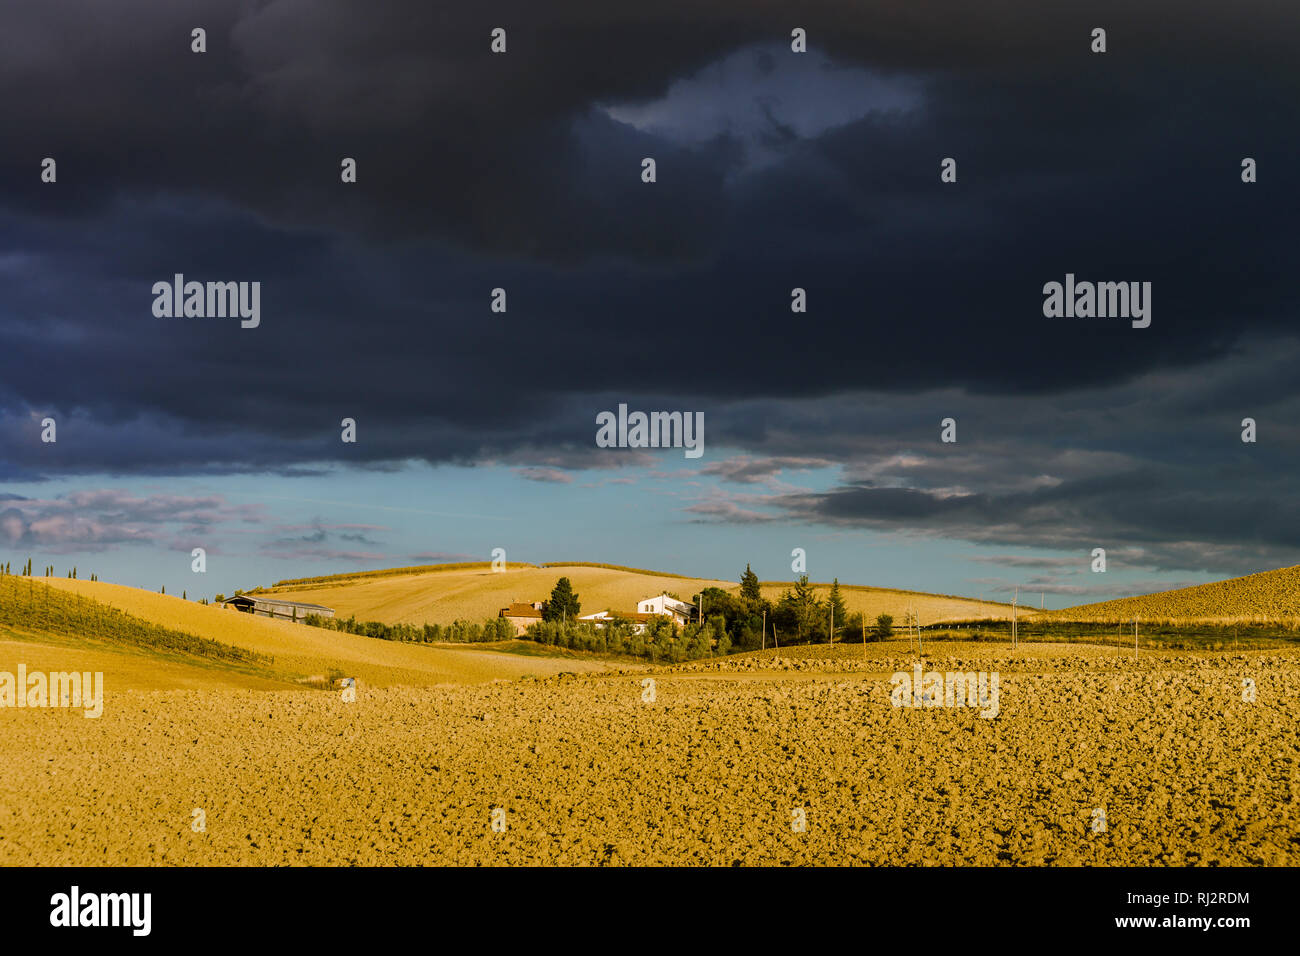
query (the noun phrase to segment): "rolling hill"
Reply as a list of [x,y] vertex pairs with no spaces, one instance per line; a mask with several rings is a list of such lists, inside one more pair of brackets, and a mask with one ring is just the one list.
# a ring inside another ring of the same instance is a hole
[[[37,610],[25,617],[0,618],[0,653],[34,667],[104,671],[108,691],[187,689],[284,689],[302,686],[302,680],[347,674],[370,686],[469,684],[570,671],[599,672],[612,666],[594,659],[520,653],[536,649],[531,643],[503,647],[405,644],[264,618],[108,582],[7,576],[0,584]],[[640,599],[668,591],[690,602],[703,586],[737,592],[737,583],[597,564],[517,565],[496,574],[487,563],[360,572],[283,582],[263,593],[333,606],[340,616],[389,623],[444,623],[493,617],[507,603],[545,599],[559,576],[569,576],[586,610],[632,610]],[[870,617],[887,612],[899,619],[910,604],[926,623],[947,618],[1006,617],[1008,606],[956,597],[841,584],[845,605]],[[774,601],[789,584],[764,581],[763,594]]]
[[[504,571],[494,573],[488,563],[475,565],[431,566],[380,572],[364,572],[285,582],[260,593],[334,607],[337,615],[392,624],[449,623],[456,619],[477,621],[492,617],[511,602],[545,601],[559,576],[569,576],[585,614],[599,610],[634,611],[639,600],[666,592],[690,603],[702,588],[715,587],[737,593],[738,582],[688,577],[638,569],[582,563],[535,565],[512,564]],[[1010,605],[953,596],[840,584],[848,610],[865,612],[871,619],[884,612],[900,620],[908,605],[915,607],[924,623],[957,618],[1009,618]],[[762,582],[762,594],[775,602],[790,583]],[[830,585],[818,584],[822,597]]]
[[1191,587],[1044,612],[1048,619],[1104,622],[1130,620],[1135,616],[1144,621],[1170,623],[1300,623],[1300,566],[1293,566]]
[[272,669],[286,681],[338,671],[372,686],[477,683],[529,675],[544,676],[564,671],[602,670],[605,666],[595,661],[513,655],[478,649],[397,643],[260,617],[134,588],[102,582],[55,578],[38,580],[59,591],[85,596],[164,627],[273,658]]

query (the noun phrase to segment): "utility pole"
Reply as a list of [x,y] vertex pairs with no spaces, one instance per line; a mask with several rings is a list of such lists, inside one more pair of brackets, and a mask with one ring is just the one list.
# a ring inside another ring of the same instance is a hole
[[1017,611],[1018,601],[1018,587],[1017,585],[1013,601],[1012,639],[1013,649],[1018,648]]
[[834,636],[834,608],[832,604],[830,608],[830,618],[828,640],[828,644],[833,644]]
[[763,612],[762,635],[762,649],[765,650],[766,632],[766,611],[765,608]]

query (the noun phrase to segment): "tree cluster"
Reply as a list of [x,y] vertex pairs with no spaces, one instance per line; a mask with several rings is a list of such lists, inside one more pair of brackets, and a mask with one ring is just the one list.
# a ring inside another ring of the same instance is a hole
[[325,617],[313,614],[305,617],[302,622],[316,627],[384,640],[421,643],[453,642],[458,643],[471,643],[509,640],[516,637],[515,626],[503,618],[491,618],[482,623],[458,620],[448,625],[432,624],[415,625],[402,623],[394,624],[373,621],[357,622],[354,615],[347,619]]

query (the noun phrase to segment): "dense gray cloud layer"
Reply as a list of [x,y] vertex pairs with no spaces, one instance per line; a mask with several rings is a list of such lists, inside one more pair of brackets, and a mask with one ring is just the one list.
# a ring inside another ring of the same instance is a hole
[[[707,457],[702,466],[743,493],[799,461],[844,463],[844,487],[822,495],[771,486],[779,500],[718,500],[698,506],[707,521],[803,520],[1054,546],[1118,537],[1163,567],[1224,568],[1300,558],[1300,522],[1288,500],[1295,468],[1295,263],[1299,9],[1293,4],[1090,3],[1084,11],[1035,2],[762,5],[747,2],[437,4],[286,0],[259,3],[51,0],[0,12],[0,480],[98,472],[311,471],[341,461],[383,468],[403,459],[508,463],[536,481],[564,482],[564,470],[611,463],[592,443],[595,413],[615,406],[705,410],[709,445],[748,456],[738,465]],[[1044,319],[1041,286],[1065,276],[1153,282],[1153,325],[1140,331],[1117,319]],[[150,286],[179,272],[193,279],[262,282],[262,326],[244,331],[231,319],[156,319]],[[960,444],[936,449],[938,417],[960,416]],[[1235,437],[1244,414],[1261,419],[1261,444],[1243,447]],[[60,443],[42,445],[37,422],[47,414],[60,420]],[[788,52],[791,27],[808,29],[808,60]],[[809,315],[789,313],[791,287],[808,289]],[[939,159],[958,158],[959,183],[939,183]],[[58,185],[38,181],[42,157],[58,158]],[[358,159],[359,183],[339,183],[341,157]],[[356,418],[362,440],[341,445],[338,422]],[[507,28],[509,53],[489,53],[489,30]],[[1241,157],[1259,160],[1259,183],[1240,182]],[[1108,29],[1109,53],[1088,52],[1094,26]],[[208,30],[208,54],[189,52],[192,27]],[[494,287],[508,290],[509,312],[488,312]],[[658,183],[640,182],[643,156],[657,158]]]

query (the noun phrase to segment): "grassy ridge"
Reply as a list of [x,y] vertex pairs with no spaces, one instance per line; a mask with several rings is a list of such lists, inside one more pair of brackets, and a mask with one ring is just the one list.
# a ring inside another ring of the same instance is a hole
[[270,665],[273,657],[150,622],[98,601],[52,587],[31,577],[0,575],[0,624],[37,631],[75,637],[90,636],[115,643],[181,653],[236,664]]
[[680,574],[650,570],[612,564],[593,562],[569,562],[545,562],[540,566],[544,568],[575,567],[598,568],[661,578],[670,578],[693,581],[702,579]]
[[[366,579],[430,573],[441,571],[483,569],[492,568],[492,562],[466,562],[404,567],[353,572],[347,572],[331,575],[281,580],[274,583],[273,588],[294,586],[321,585],[359,579]],[[513,566],[532,567],[536,566],[525,562],[511,562]]]

